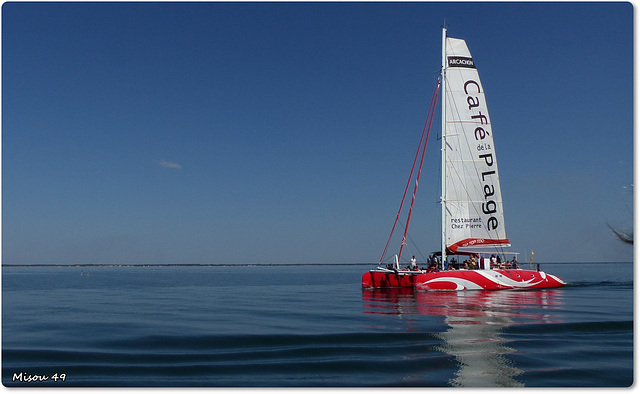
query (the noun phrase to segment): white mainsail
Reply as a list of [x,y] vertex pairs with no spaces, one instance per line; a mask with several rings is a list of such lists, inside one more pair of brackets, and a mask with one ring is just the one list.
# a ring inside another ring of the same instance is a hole
[[455,252],[461,247],[477,246],[509,246],[509,241],[506,236],[501,192],[492,129],[484,93],[475,64],[464,40],[447,37],[444,32],[444,87],[443,104],[444,108],[443,145],[443,243],[450,251]]

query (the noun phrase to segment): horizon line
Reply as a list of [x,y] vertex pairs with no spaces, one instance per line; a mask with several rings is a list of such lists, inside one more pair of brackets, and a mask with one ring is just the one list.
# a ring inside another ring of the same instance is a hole
[[[2,267],[182,267],[224,267],[243,266],[247,267],[292,266],[345,266],[368,265],[374,265],[377,263],[365,262],[356,262],[352,263],[139,263],[141,264],[129,263],[122,264],[114,263],[102,263],[70,264],[1,264]],[[607,262],[552,262],[532,263],[535,264],[632,264],[634,261],[611,261]],[[529,262],[519,264],[522,266],[529,264]]]

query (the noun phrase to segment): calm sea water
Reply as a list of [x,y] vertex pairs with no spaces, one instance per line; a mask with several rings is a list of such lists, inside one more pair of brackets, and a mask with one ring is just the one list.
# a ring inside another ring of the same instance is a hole
[[[2,267],[2,381],[5,386],[231,386],[424,386],[627,387],[633,383],[633,267],[632,263],[574,264],[541,264],[544,271],[562,276],[571,285],[560,289],[540,291],[456,292],[362,291],[360,275],[371,267],[359,265],[322,266],[82,267]],[[26,382],[44,376],[48,380]]]

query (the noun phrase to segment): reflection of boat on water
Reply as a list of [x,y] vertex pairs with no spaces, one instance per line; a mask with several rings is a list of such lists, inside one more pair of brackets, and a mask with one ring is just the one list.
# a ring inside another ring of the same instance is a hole
[[[491,259],[486,256],[492,252],[501,257],[507,254],[502,248],[511,246],[506,234],[503,205],[494,140],[494,131],[491,124],[484,91],[473,58],[464,40],[448,37],[443,27],[442,42],[442,61],[441,76],[434,93],[424,129],[395,222],[377,268],[362,274],[362,288],[414,287],[423,290],[490,290],[551,288],[564,286],[565,282],[557,276],[538,271],[518,269],[516,259],[506,265]],[[410,269],[401,269],[399,262],[407,239],[407,234],[439,92],[441,91],[442,123],[441,146],[441,237],[440,250],[426,262],[428,269],[419,269],[414,259]],[[415,184],[403,237],[393,265],[382,266],[385,255],[403,206],[414,172],[419,154],[422,149],[422,155],[415,180]],[[470,260],[459,265],[446,259],[457,255]],[[447,271],[447,263],[456,269]]]
[[562,303],[562,290],[543,290],[500,292],[488,291],[466,292],[425,292],[407,288],[362,290],[365,313],[381,314],[422,315],[442,316],[449,328],[445,331],[434,335],[444,342],[435,349],[454,356],[458,365],[458,370],[450,381],[451,386],[466,387],[517,387],[525,385],[517,380],[517,376],[523,373],[507,356],[518,351],[508,346],[510,341],[501,336],[502,331],[509,326],[520,324],[534,324],[557,323],[561,320],[553,313]]
[[501,318],[505,318],[511,323],[557,323],[553,315],[553,310],[562,304],[562,291],[550,289],[540,290],[496,292],[491,291],[461,292],[437,291],[432,292],[420,291],[410,288],[391,288],[387,289],[363,289],[363,296],[365,313],[402,314],[412,314],[470,318],[478,318],[477,323],[489,323],[497,321]]

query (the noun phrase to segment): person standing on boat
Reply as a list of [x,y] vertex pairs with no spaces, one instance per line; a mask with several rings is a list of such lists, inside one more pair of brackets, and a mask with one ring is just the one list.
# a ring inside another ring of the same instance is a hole
[[410,261],[410,265],[412,270],[417,270],[417,261],[415,257],[414,255]]

